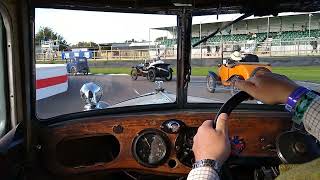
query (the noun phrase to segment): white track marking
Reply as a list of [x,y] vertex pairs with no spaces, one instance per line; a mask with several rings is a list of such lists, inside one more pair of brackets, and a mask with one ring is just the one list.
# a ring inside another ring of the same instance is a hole
[[142,95],[135,89],[133,89],[134,92],[140,96]]

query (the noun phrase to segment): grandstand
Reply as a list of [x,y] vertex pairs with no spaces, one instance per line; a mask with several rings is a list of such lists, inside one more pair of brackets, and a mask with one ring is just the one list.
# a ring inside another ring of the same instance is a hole
[[[210,39],[204,44],[202,46],[218,46],[227,44],[240,45],[243,50],[248,44],[254,44],[254,51],[259,51],[273,50],[275,51],[279,50],[279,47],[270,47],[273,46],[284,46],[300,44],[305,46],[297,48],[301,50],[310,50],[313,48],[310,43],[312,41],[316,41],[320,36],[320,14],[316,13],[309,14],[297,13],[292,13],[288,15],[280,15],[275,17],[271,16],[265,17],[250,17],[233,25]],[[226,21],[218,21],[214,20],[211,22],[193,24],[192,29],[192,44],[211,33],[224,24],[232,21],[231,19]],[[158,42],[162,47],[169,48],[175,47],[176,43],[176,39],[166,39]],[[168,31],[172,37],[175,37],[175,27],[161,27],[152,29]],[[296,47],[286,47],[290,50],[297,49]],[[202,47],[200,46],[192,50],[195,51]],[[282,52],[284,47],[281,47]]]

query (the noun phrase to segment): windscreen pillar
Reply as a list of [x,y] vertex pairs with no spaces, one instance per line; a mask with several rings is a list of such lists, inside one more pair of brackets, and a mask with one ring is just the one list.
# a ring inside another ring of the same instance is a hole
[[182,109],[187,102],[187,98],[188,82],[190,81],[191,69],[190,60],[191,62],[191,45],[192,23],[192,16],[191,11],[185,10],[185,9],[178,15],[177,22],[178,31],[177,29],[178,36],[177,39],[177,102],[179,107]]

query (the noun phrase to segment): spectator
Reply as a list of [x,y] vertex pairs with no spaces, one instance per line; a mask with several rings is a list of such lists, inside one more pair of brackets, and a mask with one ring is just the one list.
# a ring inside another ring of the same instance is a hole
[[210,56],[211,54],[211,48],[208,44],[207,46],[207,56]]
[[311,41],[310,44],[312,46],[312,50],[311,53],[315,52],[316,54],[317,52],[317,45],[318,47],[317,41],[313,40],[315,41]]
[[215,56],[218,56],[219,55],[220,47],[221,46],[216,45],[215,48]]

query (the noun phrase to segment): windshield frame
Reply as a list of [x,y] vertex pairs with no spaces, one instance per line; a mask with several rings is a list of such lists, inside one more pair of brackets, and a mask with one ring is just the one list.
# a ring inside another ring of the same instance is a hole
[[[171,109],[175,109],[184,107],[183,102],[184,101],[178,100],[182,98],[185,99],[185,103],[187,98],[183,98],[183,94],[179,99],[179,91],[182,92],[178,86],[178,78],[177,77],[176,89],[176,100],[172,103],[156,104],[136,105],[119,107],[113,108],[101,109],[86,111],[82,111],[65,114],[60,115],[47,118],[41,118],[37,112],[36,101],[36,76],[32,75],[33,81],[32,79],[33,84],[32,85],[33,91],[31,91],[33,99],[32,108],[32,117],[40,122],[50,123],[54,123],[59,122],[70,120],[77,118],[89,117],[105,115],[115,114],[127,112],[141,112],[152,111],[162,109],[162,110]],[[169,11],[164,13],[155,11],[136,10],[126,9],[120,9],[112,8],[107,10],[100,10],[88,8],[73,8],[62,6],[64,7],[56,7],[52,6],[48,7],[44,6],[32,6],[32,12],[31,23],[34,30],[35,24],[35,9],[40,8],[45,8],[63,10],[68,10],[91,11],[100,12],[123,13],[150,14],[151,15],[172,15],[176,16],[177,22],[177,27],[179,22],[179,17],[184,16],[185,13],[181,13],[181,11]],[[177,59],[176,64],[177,68],[177,76],[184,69],[179,68],[179,62],[182,63],[182,62],[177,60],[181,59],[182,53],[177,53]],[[30,72],[35,72],[36,68],[35,66],[36,62],[35,59],[35,51],[33,51],[33,55],[32,59],[33,63],[33,70]],[[35,48],[34,38],[32,38],[33,48]],[[177,35],[177,41],[179,41],[179,29]],[[34,31],[31,31],[31,37],[34,37]],[[191,12],[187,15],[191,17]],[[179,51],[179,47],[177,51]],[[130,98],[129,100],[134,98]]]
[[[188,86],[189,80],[191,73],[191,52],[192,24],[193,12],[189,9],[185,9],[183,10],[166,12],[165,15],[175,15],[177,19],[177,40],[177,57],[176,64],[177,68],[176,95],[176,100],[174,103],[156,104],[141,105],[129,106],[106,109],[101,109],[97,110],[76,112],[52,117],[45,119],[40,118],[37,113],[36,105],[36,101],[34,99],[33,110],[33,117],[39,121],[49,123],[65,121],[77,118],[98,116],[115,114],[127,112],[147,112],[157,110],[165,110],[169,108],[179,110],[177,109],[200,108],[212,108],[213,112],[217,111],[221,107],[222,103],[188,103],[187,99],[188,95]],[[251,104],[241,104],[236,110],[284,110],[283,106],[274,106]],[[139,11],[112,9],[108,9],[108,11],[103,11],[106,12],[135,13],[142,13]],[[87,11],[92,11],[92,9],[88,9],[84,8],[83,9],[63,8],[60,7],[56,9],[80,10]],[[142,11],[146,14],[164,14],[159,12]],[[36,8],[45,8],[44,7],[37,7],[33,7],[33,15]],[[206,10],[203,15],[210,14]],[[32,70],[35,71],[35,62]],[[35,97],[36,90],[33,93],[33,97]],[[34,76],[33,82],[36,81]],[[32,23],[34,28],[35,23]],[[35,82],[33,88],[35,89]],[[34,61],[36,59],[31,59]],[[32,37],[34,36],[32,33]]]

